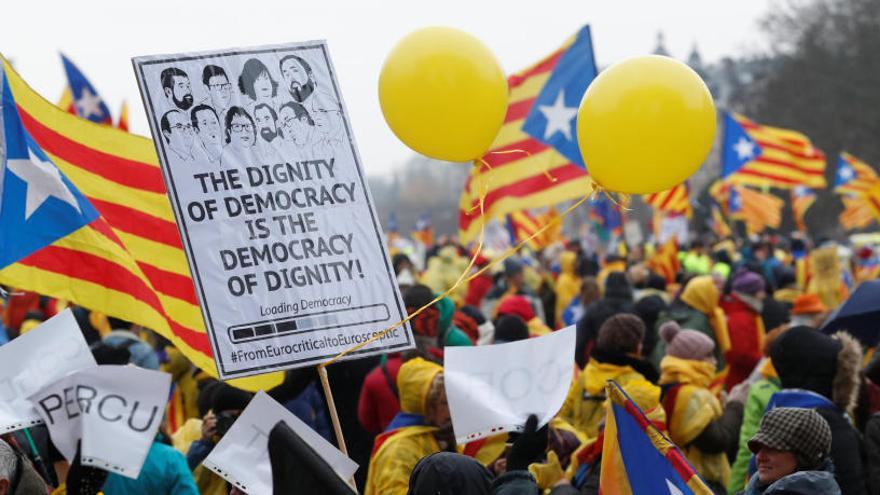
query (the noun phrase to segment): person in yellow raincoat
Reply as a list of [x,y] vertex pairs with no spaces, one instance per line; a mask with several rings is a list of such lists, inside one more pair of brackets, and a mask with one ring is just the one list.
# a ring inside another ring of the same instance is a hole
[[696,330],[682,329],[674,320],[660,326],[660,336],[665,341],[667,354],[661,362],[660,384],[663,390],[661,402],[668,418],[668,429],[671,440],[679,446],[696,471],[716,493],[725,493],[725,488],[730,478],[731,470],[726,453],[736,447],[743,414],[743,404],[748,392],[748,385],[742,384],[731,390],[730,397],[725,407],[709,388],[715,374],[714,342],[706,335]]
[[[429,259],[427,268],[420,281],[434,292],[439,294],[447,291],[454,285],[468,266],[469,259],[459,255],[456,246],[446,246],[440,249],[436,257]],[[467,292],[467,284],[462,282],[450,296],[457,305],[461,305]]]
[[562,327],[563,313],[575,297],[580,293],[581,285],[581,281],[576,272],[577,254],[571,251],[564,251],[560,257],[560,274],[556,282],[556,301],[555,308],[557,327]]
[[433,453],[446,450],[454,450],[455,444],[451,433],[449,409],[446,400],[442,369],[439,365],[420,358],[416,358],[402,364],[397,379],[401,410],[384,432],[376,438],[368,469],[367,481],[364,495],[406,495],[411,472],[420,459]]
[[605,385],[608,380],[614,380],[623,387],[632,380],[646,380],[657,382],[658,374],[654,366],[641,358],[641,349],[645,331],[644,323],[633,314],[618,314],[606,320],[600,328],[598,337],[590,359],[583,371],[572,384],[559,415],[589,439],[596,438],[600,421],[604,418]]
[[814,250],[810,255],[809,260],[810,277],[805,292],[817,294],[825,306],[832,309],[837,307],[848,298],[849,292],[842,278],[842,269],[838,255],[836,246],[829,246]]

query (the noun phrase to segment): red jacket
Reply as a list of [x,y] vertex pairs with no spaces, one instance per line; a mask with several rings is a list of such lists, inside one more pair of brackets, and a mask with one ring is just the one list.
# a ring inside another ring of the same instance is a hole
[[403,359],[398,355],[389,355],[386,363],[375,368],[366,376],[360,394],[358,406],[358,419],[365,430],[374,435],[381,433],[400,410],[399,400],[396,393],[396,381]]
[[726,352],[725,357],[729,370],[725,384],[727,389],[747,379],[762,356],[758,334],[757,319],[761,316],[756,310],[734,294],[730,294],[723,299],[720,305],[726,315],[731,344],[731,348]]
[[479,308],[485,296],[493,288],[493,280],[491,276],[484,273],[469,282],[467,292],[465,298],[465,304]]

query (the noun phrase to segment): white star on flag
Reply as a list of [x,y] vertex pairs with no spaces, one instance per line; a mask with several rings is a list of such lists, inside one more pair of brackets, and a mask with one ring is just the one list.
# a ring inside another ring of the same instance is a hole
[[7,163],[10,171],[26,183],[25,221],[50,197],[54,197],[69,204],[81,213],[80,207],[74,195],[62,180],[59,170],[52,163],[41,161],[29,148],[29,159],[9,159]]
[[90,91],[88,87],[84,87],[79,99],[77,99],[75,103],[77,107],[79,116],[83,118],[88,118],[92,116],[102,116],[103,114],[100,107],[101,99],[96,95]]
[[549,106],[543,105],[539,106],[539,111],[544,115],[547,120],[547,124],[544,135],[544,140],[549,140],[557,131],[562,132],[567,140],[572,140],[571,131],[571,119],[577,115],[578,108],[565,106],[564,89],[557,96],[553,105]]
[[739,160],[744,160],[752,158],[754,155],[754,143],[742,136],[734,146],[734,150],[736,151]]
[[666,482],[668,490],[670,495],[684,495],[684,494],[678,487],[673,484],[667,478]]
[[854,176],[854,172],[852,168],[848,166],[845,166],[841,168],[840,173],[840,177],[845,181],[851,180]]

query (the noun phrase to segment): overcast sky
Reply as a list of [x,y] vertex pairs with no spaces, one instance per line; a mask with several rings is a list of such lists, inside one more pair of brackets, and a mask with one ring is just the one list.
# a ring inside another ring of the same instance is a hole
[[479,37],[497,55],[506,73],[519,70],[552,51],[583,24],[591,24],[597,61],[602,67],[627,57],[649,53],[655,47],[658,30],[664,32],[670,54],[684,60],[696,42],[705,61],[713,61],[723,56],[761,50],[763,46],[756,24],[770,2],[762,0],[719,2],[702,0],[560,1],[447,0],[430,2],[412,0],[374,1],[303,0],[276,2],[246,0],[234,2],[226,1],[176,0],[56,2],[28,0],[4,8],[4,22],[0,34],[0,52],[13,59],[19,72],[36,90],[55,102],[66,84],[58,52],[63,50],[84,72],[117,116],[122,99],[129,101],[132,132],[148,135],[149,131],[130,61],[131,56],[252,46],[260,44],[327,39],[367,174],[383,174],[407,160],[413,153],[395,138],[382,118],[377,95],[377,79],[385,55],[400,38],[412,30],[429,25],[446,25],[463,29]]

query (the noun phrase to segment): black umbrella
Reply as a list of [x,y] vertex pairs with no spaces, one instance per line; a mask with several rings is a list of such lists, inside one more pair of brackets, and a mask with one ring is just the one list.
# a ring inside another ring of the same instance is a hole
[[880,280],[873,280],[862,283],[850,296],[844,303],[831,314],[821,329],[825,333],[831,334],[838,330],[846,330],[859,340],[865,347],[875,347],[880,341]]

